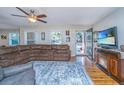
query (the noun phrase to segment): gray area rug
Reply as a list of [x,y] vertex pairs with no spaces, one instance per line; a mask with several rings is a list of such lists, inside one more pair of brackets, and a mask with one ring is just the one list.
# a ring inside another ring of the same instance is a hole
[[45,61],[37,61],[35,62],[34,63],[33,68],[35,71],[35,82],[36,80],[35,84],[40,85],[86,85],[93,84],[91,80],[87,74],[81,62],[61,62],[47,61],[43,62]]

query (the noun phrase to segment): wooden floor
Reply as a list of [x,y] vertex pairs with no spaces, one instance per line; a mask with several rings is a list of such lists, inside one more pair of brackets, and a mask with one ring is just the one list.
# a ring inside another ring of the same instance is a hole
[[87,72],[94,83],[96,85],[118,85],[118,83],[106,74],[102,71],[90,60],[86,57],[77,57],[75,58],[78,62],[79,60],[83,62],[81,63],[83,63],[85,67]]

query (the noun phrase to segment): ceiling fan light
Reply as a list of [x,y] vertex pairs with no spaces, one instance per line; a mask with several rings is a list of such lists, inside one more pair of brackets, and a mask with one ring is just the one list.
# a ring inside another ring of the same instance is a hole
[[28,17],[28,19],[29,21],[34,23],[35,21],[36,23],[36,18],[32,17]]

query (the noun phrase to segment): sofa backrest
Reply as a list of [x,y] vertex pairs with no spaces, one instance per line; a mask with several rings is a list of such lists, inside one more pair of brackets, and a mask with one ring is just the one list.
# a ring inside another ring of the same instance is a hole
[[17,48],[20,52],[21,51],[30,50],[30,45],[18,45]]
[[27,50],[35,49],[48,50],[52,50],[50,49],[55,50],[69,50],[69,45],[48,45],[40,44],[36,44],[34,45],[21,45],[6,47],[0,47],[0,55],[3,54],[13,53],[19,51],[19,52]]
[[69,45],[51,45],[52,47],[52,49],[61,50],[69,50]]
[[0,50],[0,55],[5,54],[13,53],[18,51],[17,47],[16,46],[12,46],[10,47],[1,47]]
[[47,50],[51,49],[51,45],[46,45],[42,44],[44,45],[40,44],[36,44],[34,45],[30,45],[31,47],[31,49],[38,49]]
[[48,49],[46,50],[52,49],[51,45],[41,45],[41,49]]

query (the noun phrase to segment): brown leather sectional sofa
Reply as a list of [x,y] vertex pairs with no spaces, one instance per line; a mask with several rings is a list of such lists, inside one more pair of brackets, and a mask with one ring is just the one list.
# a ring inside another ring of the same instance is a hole
[[70,47],[67,45],[17,45],[19,46],[7,47],[1,47],[0,50],[0,66],[5,67],[13,65],[21,64],[26,63],[30,61],[38,60],[51,61],[66,61],[70,60],[71,53],[70,51]]

